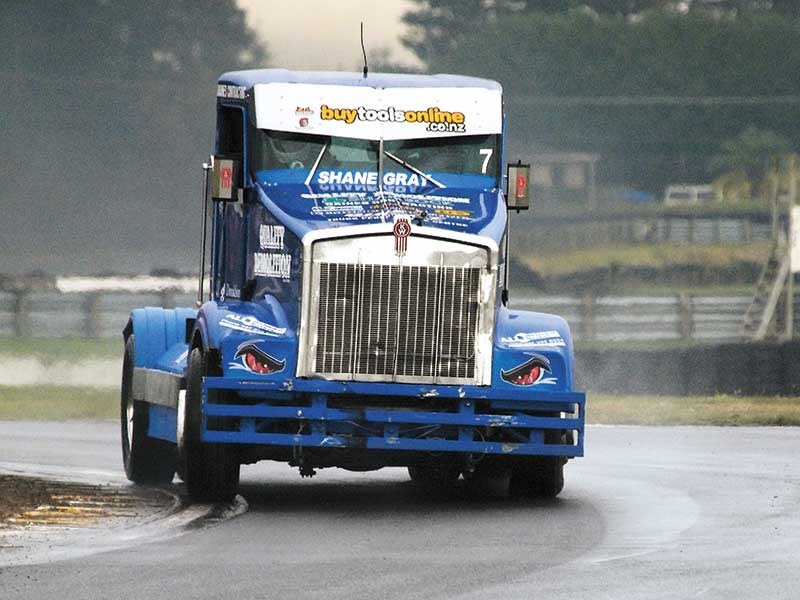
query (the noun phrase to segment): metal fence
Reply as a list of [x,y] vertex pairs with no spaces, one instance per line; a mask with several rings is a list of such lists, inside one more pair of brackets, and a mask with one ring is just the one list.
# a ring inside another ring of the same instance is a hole
[[[589,217],[579,218],[550,219],[542,218],[530,223],[529,235],[539,246],[550,245],[555,247],[574,248],[589,247],[601,244],[630,243],[667,243],[708,245],[745,244],[762,241],[770,241],[772,237],[771,223],[768,217],[751,218],[688,216],[617,216],[612,219],[601,219]],[[526,235],[518,233],[518,238]]]
[[[576,340],[618,341],[633,340],[671,340],[684,339],[720,341],[741,339],[739,327],[751,297],[747,295],[703,295],[681,294],[657,296],[520,296],[518,292],[511,300],[512,308],[554,313],[562,316],[569,322]],[[194,279],[161,280],[156,284],[133,285],[134,279],[123,282],[63,278],[47,290],[21,289],[0,291],[0,336],[66,337],[71,336],[94,338],[118,336],[127,321],[131,309],[144,306],[193,306],[196,298]],[[121,286],[129,291],[118,291]]]
[[164,307],[191,306],[195,305],[197,280],[192,278],[138,276],[134,277],[66,277],[35,279],[6,279],[0,291],[0,336],[37,337],[69,337],[106,338],[120,335],[132,309],[145,306],[160,306]]
[[725,295],[713,296],[682,294],[665,296],[597,296],[587,295],[581,298],[562,296],[541,296],[512,300],[511,304],[513,308],[558,314],[568,321],[576,340],[591,341],[665,340],[688,339],[702,341],[729,341],[741,339],[740,327],[743,316],[752,298],[748,295]]

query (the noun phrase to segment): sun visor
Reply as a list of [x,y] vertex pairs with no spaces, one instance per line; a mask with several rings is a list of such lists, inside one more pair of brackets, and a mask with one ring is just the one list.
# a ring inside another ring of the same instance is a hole
[[268,83],[254,85],[257,128],[264,129],[375,140],[382,138],[387,140],[468,135],[498,134],[502,132],[502,96],[499,90],[475,87],[374,88],[370,87],[281,83]]

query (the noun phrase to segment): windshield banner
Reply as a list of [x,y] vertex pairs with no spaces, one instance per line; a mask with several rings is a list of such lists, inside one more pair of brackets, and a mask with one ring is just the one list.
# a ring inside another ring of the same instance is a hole
[[502,130],[502,99],[500,91],[486,88],[385,88],[279,83],[257,84],[254,89],[257,127],[263,129],[374,140],[380,139],[393,140],[464,135],[499,134]]

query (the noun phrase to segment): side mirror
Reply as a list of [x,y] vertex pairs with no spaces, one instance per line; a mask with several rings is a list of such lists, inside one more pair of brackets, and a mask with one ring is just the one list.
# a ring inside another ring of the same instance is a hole
[[230,202],[240,200],[239,196],[241,177],[241,161],[217,156],[212,156],[212,185],[211,196],[214,201]]
[[530,208],[530,191],[529,187],[530,165],[519,162],[516,164],[507,164],[507,192],[506,197],[507,209],[526,210]]

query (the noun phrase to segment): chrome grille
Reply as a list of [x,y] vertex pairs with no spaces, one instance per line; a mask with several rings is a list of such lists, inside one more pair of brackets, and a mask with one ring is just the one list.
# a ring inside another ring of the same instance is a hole
[[414,266],[332,263],[326,262],[315,265],[319,272],[319,302],[317,311],[315,373],[357,378],[361,376],[375,380],[421,379],[430,381],[449,380],[469,381],[475,377],[476,344],[479,321],[481,269],[474,267]]

